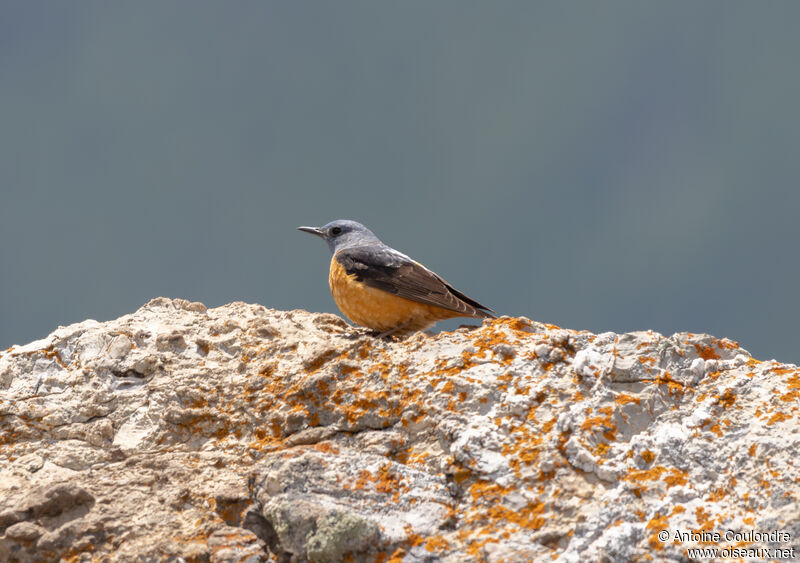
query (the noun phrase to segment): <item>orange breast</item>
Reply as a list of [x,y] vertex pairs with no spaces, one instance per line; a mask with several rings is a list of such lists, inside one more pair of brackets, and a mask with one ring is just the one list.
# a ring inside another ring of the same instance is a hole
[[357,281],[355,275],[348,275],[344,269],[334,256],[331,262],[329,274],[329,284],[334,300],[342,312],[354,323],[379,331],[388,331],[402,326],[400,333],[426,329],[433,325],[436,321],[459,316],[456,312],[406,299],[366,285]]

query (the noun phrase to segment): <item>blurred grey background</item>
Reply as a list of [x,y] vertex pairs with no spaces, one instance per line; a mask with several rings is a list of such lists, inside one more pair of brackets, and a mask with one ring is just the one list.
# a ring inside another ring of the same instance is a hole
[[215,306],[240,299],[276,308],[337,312],[327,287],[329,253],[323,242],[293,229],[341,218],[360,219],[385,241],[429,266],[464,292],[500,312],[597,332],[641,330],[706,332],[736,340],[759,358],[797,362],[800,174],[800,3],[728,1],[443,2],[83,1],[4,1],[0,27],[0,349],[43,337],[58,326],[91,318],[106,320],[131,312],[155,296],[182,297]]

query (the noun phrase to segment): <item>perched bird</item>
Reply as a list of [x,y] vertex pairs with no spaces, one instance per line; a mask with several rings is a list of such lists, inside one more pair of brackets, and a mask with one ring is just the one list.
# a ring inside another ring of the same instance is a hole
[[380,332],[382,336],[407,333],[426,329],[440,320],[457,317],[496,318],[494,312],[454,288],[438,275],[402,253],[382,243],[368,228],[353,220],[337,220],[320,227],[297,227],[302,231],[317,235],[326,241],[333,254],[329,272],[329,285],[337,306],[353,322]]

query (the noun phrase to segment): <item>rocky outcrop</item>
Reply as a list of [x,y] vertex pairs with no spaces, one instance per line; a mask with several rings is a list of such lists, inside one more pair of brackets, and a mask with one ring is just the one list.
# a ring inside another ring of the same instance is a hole
[[[688,548],[800,548],[798,433],[800,372],[796,366],[757,361],[732,341],[685,333],[665,337],[654,332],[590,334],[508,317],[438,335],[417,334],[400,341],[380,340],[332,315],[277,311],[239,302],[211,310],[198,303],[160,298],[123,318],[104,323],[87,321],[59,329],[43,340],[0,352],[0,561],[127,561],[136,559],[202,561],[503,561],[691,559]],[[730,530],[750,536],[711,538]]]

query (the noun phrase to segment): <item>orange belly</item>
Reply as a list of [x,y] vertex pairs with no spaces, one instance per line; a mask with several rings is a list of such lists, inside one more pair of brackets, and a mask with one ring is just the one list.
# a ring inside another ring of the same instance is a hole
[[331,262],[329,274],[329,283],[332,295],[338,307],[352,322],[379,331],[388,331],[402,327],[397,333],[424,330],[440,320],[461,316],[457,312],[403,298],[358,282],[354,274],[349,276],[334,256]]

